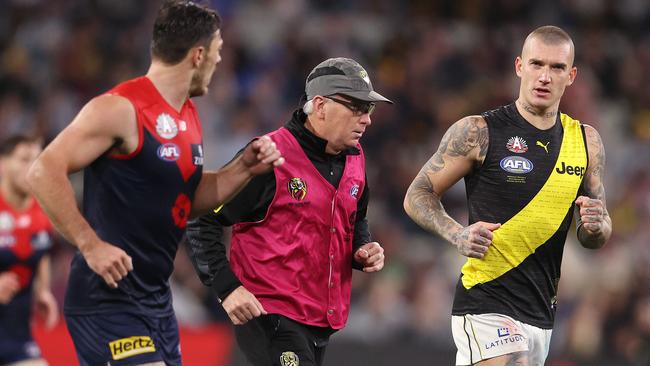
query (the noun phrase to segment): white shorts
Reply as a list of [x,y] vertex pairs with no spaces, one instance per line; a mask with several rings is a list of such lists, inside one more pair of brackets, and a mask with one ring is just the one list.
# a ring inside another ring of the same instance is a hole
[[525,352],[528,356],[528,366],[543,366],[548,354],[552,330],[539,328],[523,323],[505,315],[491,313],[475,315],[471,314],[460,316],[452,316],[452,331],[455,343],[458,350],[456,358],[456,365],[473,365],[480,361],[516,352]]

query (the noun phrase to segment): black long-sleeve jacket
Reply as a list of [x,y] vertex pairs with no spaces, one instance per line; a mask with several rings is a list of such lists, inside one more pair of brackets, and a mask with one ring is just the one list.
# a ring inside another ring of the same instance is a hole
[[[211,286],[221,300],[225,299],[231,292],[242,284],[231,270],[226,254],[224,227],[241,222],[255,222],[263,219],[276,192],[275,175],[272,171],[266,174],[254,177],[233,199],[217,211],[202,216],[188,223],[186,248],[194,266],[202,282],[207,286]],[[284,125],[297,140],[308,157],[323,177],[331,183],[334,187],[338,186],[344,170],[347,155],[361,153],[355,148],[350,148],[336,155],[326,154],[325,149],[327,141],[316,136],[305,127],[306,116],[301,110],[297,110],[290,121]],[[358,202],[353,245],[353,253],[362,245],[371,241],[371,237],[366,216],[369,196],[367,180],[361,197]],[[360,265],[353,260],[353,268],[361,269]]]

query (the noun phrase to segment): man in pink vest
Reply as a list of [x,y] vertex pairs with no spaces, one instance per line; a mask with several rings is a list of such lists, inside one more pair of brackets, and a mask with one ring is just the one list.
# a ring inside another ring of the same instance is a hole
[[[321,365],[329,337],[346,324],[350,303],[352,267],[368,272],[379,272],[384,266],[384,251],[379,243],[371,241],[366,215],[369,194],[366,179],[364,153],[358,142],[369,125],[376,102],[392,102],[373,90],[368,74],[356,61],[345,58],[333,58],[322,62],[313,69],[306,81],[306,101],[285,126],[269,134],[287,160],[284,165],[254,179],[229,203],[188,225],[189,251],[201,280],[214,289],[234,325],[239,346],[252,365]],[[222,227],[231,225],[233,230],[229,263],[226,257]]]

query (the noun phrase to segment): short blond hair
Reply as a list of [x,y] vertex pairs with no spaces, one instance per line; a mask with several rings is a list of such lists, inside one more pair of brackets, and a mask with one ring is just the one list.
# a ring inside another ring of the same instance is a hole
[[575,52],[575,48],[574,43],[572,39],[567,32],[559,27],[551,25],[545,25],[537,28],[530,33],[527,37],[522,47],[522,53],[523,55],[523,50],[529,40],[533,39],[537,39],[541,41],[546,44],[552,45],[556,45],[564,43],[568,43],[570,45],[571,53],[571,65],[573,64]]

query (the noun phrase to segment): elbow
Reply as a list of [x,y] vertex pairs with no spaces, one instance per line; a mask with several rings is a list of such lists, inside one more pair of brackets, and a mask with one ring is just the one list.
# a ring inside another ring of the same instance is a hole
[[413,218],[413,211],[411,203],[411,192],[409,189],[406,194],[403,202],[403,206],[404,210],[409,217]]
[[67,172],[66,167],[52,159],[48,159],[43,152],[30,167],[27,172],[26,181],[28,187],[32,193],[38,198],[40,193],[45,188],[52,185],[53,181],[59,179],[58,174],[66,176]]
[[584,226],[580,225],[577,230],[578,239],[582,247],[589,249],[595,250],[604,247],[609,240],[611,236],[612,232],[611,220],[606,216],[602,229],[596,232],[590,232],[585,230]]
[[596,250],[601,248],[606,244],[607,240],[603,240],[601,241],[581,241],[581,244],[583,248],[592,250]]
[[605,246],[605,245],[609,240],[611,233],[611,231],[607,232],[604,232],[599,235],[590,235],[584,234],[579,233],[578,239],[582,247],[588,249],[592,250],[596,250],[601,248]]
[[43,180],[45,168],[40,158],[39,158],[29,167],[26,178],[28,188],[29,188],[32,193],[36,194],[39,184],[39,182]]

